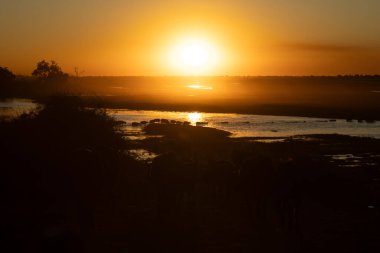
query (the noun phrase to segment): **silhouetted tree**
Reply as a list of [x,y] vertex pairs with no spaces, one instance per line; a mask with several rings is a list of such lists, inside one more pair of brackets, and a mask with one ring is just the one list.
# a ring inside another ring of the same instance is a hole
[[14,85],[10,85],[14,80],[16,76],[6,67],[0,67],[0,97],[3,98],[11,96],[12,90]]
[[63,81],[67,80],[68,76],[68,74],[63,72],[60,67],[55,61],[51,61],[50,65],[47,61],[43,60],[39,62],[38,61],[36,69],[31,74],[41,80],[48,80]]
[[0,82],[9,82],[15,79],[16,76],[6,67],[0,67]]

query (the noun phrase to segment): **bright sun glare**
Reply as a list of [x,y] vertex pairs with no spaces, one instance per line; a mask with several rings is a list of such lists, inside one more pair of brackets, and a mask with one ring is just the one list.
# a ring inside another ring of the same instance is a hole
[[217,61],[216,58],[217,56],[215,47],[211,45],[208,41],[199,39],[185,39],[177,44],[174,48],[171,53],[172,66],[176,68],[182,74],[208,74],[214,68]]
[[201,113],[189,113],[188,115],[188,119],[192,124],[196,124],[195,123],[200,121],[202,117]]

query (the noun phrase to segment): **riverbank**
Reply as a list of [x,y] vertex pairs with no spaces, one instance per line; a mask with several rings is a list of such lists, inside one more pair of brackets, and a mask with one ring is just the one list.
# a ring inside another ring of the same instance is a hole
[[[226,113],[188,112],[148,110],[139,110],[117,109],[106,108],[106,112],[120,122],[124,122],[123,129],[130,138],[144,138],[141,128],[148,122],[152,120],[177,123],[182,122],[193,125],[200,125],[231,132],[233,137],[277,137],[312,134],[338,134],[354,136],[380,138],[380,121],[370,120],[341,119],[279,116]],[[0,119],[16,117],[24,112],[28,112],[35,109],[40,105],[30,100],[25,100],[16,99],[6,102],[0,102]],[[80,99],[83,106],[89,106],[81,97],[70,97],[74,99]],[[98,105],[98,109],[105,109]]]

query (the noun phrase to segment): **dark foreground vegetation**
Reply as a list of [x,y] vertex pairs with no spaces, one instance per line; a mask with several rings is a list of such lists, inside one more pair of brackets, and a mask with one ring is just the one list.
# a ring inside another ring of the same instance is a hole
[[[149,134],[164,136],[135,141],[123,139],[122,122],[116,122],[99,109],[87,109],[79,98],[56,97],[46,101],[44,106],[37,111],[14,120],[0,123],[1,195],[1,252],[246,252],[380,252],[380,246],[380,140],[332,135],[299,136],[272,143],[259,142],[254,138],[233,139],[227,132],[207,128],[167,124],[150,124],[144,130]],[[159,155],[152,160],[135,161],[126,150],[143,148]],[[340,155],[348,155],[350,159],[342,159]]]

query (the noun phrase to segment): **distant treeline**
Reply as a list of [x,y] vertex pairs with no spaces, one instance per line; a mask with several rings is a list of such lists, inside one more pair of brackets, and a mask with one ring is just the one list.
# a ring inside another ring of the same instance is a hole
[[[191,101],[223,99],[254,99],[264,100],[273,99],[279,102],[284,102],[278,99],[278,95],[295,94],[314,94],[316,98],[318,94],[350,93],[363,92],[375,92],[380,90],[380,75],[310,76],[213,76],[202,77],[170,76],[166,77],[162,76],[129,76],[123,77],[99,76],[77,77],[63,73],[55,76],[44,73],[40,76],[17,76],[10,72],[0,77],[0,85],[1,97],[28,97],[33,98],[42,97],[59,92],[67,92],[75,94],[90,96],[135,96],[144,95],[164,101],[171,101],[181,97],[188,97],[192,95]],[[188,88],[192,84],[206,85],[213,90],[193,89]]]

